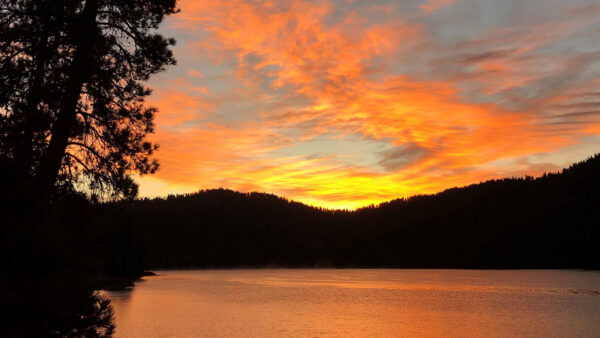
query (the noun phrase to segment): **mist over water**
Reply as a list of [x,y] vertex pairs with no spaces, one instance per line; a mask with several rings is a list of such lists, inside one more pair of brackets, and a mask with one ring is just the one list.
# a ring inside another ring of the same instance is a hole
[[158,271],[158,276],[146,277],[131,290],[107,292],[114,306],[117,328],[116,337],[325,337],[348,336],[358,337],[387,336],[530,336],[583,337],[600,336],[600,272],[537,270],[486,271],[476,270],[376,270],[282,269],[278,270],[214,270]]

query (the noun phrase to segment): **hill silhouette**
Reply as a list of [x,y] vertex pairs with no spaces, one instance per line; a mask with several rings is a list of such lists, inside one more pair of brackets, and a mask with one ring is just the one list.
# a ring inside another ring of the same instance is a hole
[[111,243],[116,247],[107,251],[116,256],[107,260],[124,272],[132,265],[150,268],[310,267],[386,267],[411,268],[600,268],[600,155],[596,155],[557,173],[545,174],[541,177],[505,178],[448,190],[435,194],[399,199],[354,211],[332,210],[311,207],[269,194],[257,193],[242,193],[221,189],[161,198],[116,202],[103,205],[96,220],[109,238],[122,238]]

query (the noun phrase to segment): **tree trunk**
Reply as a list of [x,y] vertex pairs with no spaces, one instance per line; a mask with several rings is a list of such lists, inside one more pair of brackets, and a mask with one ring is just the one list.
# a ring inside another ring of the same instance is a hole
[[39,117],[38,107],[41,101],[41,91],[44,78],[45,68],[49,57],[48,42],[49,42],[48,25],[43,26],[46,29],[37,47],[36,64],[29,82],[29,91],[24,106],[20,108],[21,110],[20,114],[23,116],[23,134],[19,143],[20,148],[15,155],[17,158],[17,162],[21,167],[21,172],[26,176],[31,175],[33,161],[35,141],[34,143],[35,131],[39,123],[38,121]]
[[74,54],[73,61],[70,68],[69,75],[56,120],[52,127],[51,134],[51,139],[41,164],[40,172],[39,174],[42,188],[48,191],[52,190],[57,180],[69,140],[72,134],[72,130],[76,120],[76,113],[82,90],[82,86],[88,81],[91,75],[90,67],[93,56],[93,52],[97,28],[96,18],[98,9],[98,0],[87,0],[84,8],[81,14],[79,28],[80,26],[79,36],[76,41],[76,48]]

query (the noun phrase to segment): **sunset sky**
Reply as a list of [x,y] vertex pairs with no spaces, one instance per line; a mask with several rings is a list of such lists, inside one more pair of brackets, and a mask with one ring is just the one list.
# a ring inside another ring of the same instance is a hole
[[535,175],[558,169],[600,151],[600,3],[596,0],[493,0],[301,1],[179,0],[180,13],[168,19],[160,31],[177,39],[175,54],[179,64],[154,77],[148,85],[155,90],[148,103],[159,108],[156,133],[152,137],[161,147],[157,155],[162,167],[155,175],[138,178],[141,196],[160,196],[221,187],[242,191],[262,191],[326,208],[353,208],[505,176]]

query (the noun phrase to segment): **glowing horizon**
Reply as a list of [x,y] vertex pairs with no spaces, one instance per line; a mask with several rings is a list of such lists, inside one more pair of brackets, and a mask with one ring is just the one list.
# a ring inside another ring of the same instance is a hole
[[149,85],[155,90],[148,103],[159,108],[155,141],[160,144],[161,169],[156,175],[139,178],[141,196],[153,197],[222,187],[243,192],[262,191],[315,206],[350,209],[417,194],[426,194],[498,177],[532,175],[554,171],[595,153],[600,139],[600,47],[596,42],[600,32],[600,5],[590,1],[533,0],[529,1],[421,0],[363,2],[346,0],[314,1],[178,1],[181,12],[165,22],[162,32],[179,40],[175,52],[179,64],[153,79]]

